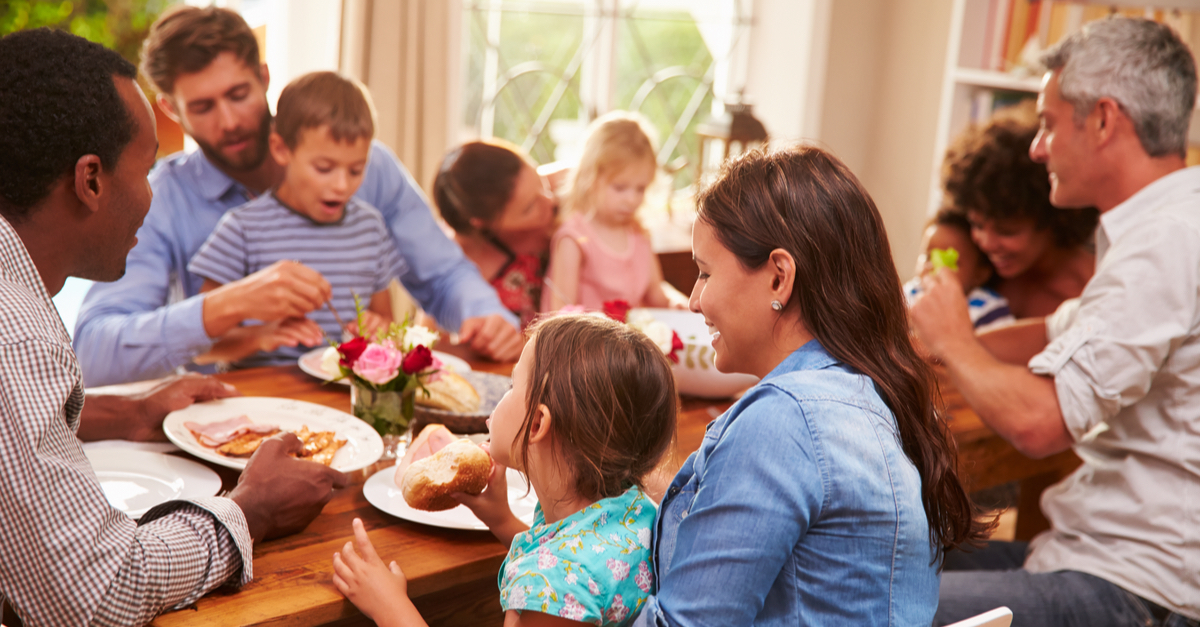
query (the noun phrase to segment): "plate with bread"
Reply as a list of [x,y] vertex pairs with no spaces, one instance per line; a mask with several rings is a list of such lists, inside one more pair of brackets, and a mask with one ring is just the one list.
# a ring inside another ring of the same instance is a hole
[[[489,530],[467,507],[459,504],[450,494],[456,492],[479,494],[486,487],[492,466],[490,455],[472,439],[458,437],[441,424],[432,424],[427,426],[414,438],[405,455],[395,466],[381,470],[368,479],[364,486],[364,495],[372,505],[384,512],[409,521],[445,528],[472,530]],[[537,502],[536,495],[526,485],[524,477],[517,471],[509,469],[507,474],[509,503],[514,515],[527,524],[531,524]]]
[[383,453],[382,439],[371,426],[348,413],[322,405],[292,399],[269,397],[232,397],[193,405],[167,414],[162,426],[169,440],[191,455],[225,467],[242,469],[262,441],[282,431],[291,432],[301,439],[304,447],[297,457],[321,463],[343,472],[359,470],[376,462]]
[[[310,375],[328,382],[334,382],[348,387],[350,383],[349,378],[337,379],[340,375],[337,365],[338,357],[336,347],[318,348],[305,353],[298,359],[298,365],[302,371]],[[443,369],[462,374],[472,370],[469,364],[464,359],[439,351],[432,351],[433,356],[441,362]]]

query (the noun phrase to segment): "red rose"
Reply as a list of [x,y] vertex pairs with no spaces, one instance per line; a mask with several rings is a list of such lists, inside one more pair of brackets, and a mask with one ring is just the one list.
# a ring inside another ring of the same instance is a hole
[[680,359],[676,353],[684,348],[684,344],[678,334],[673,329],[672,334],[672,344],[671,349],[668,353],[667,356],[672,362],[678,364]]
[[368,345],[368,341],[362,337],[356,337],[343,343],[336,348],[341,356],[340,365],[350,369],[366,349]]
[[410,375],[418,373],[432,365],[433,361],[433,356],[431,351],[427,346],[421,345],[417,345],[404,357],[401,366],[404,373]]
[[626,300],[612,300],[604,302],[602,308],[605,315],[619,322],[623,323],[627,322],[627,315],[632,306]]

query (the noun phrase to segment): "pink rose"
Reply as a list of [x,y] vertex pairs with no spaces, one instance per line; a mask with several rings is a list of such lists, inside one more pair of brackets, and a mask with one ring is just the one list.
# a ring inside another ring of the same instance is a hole
[[362,353],[354,364],[352,369],[354,373],[366,381],[378,385],[386,384],[395,378],[399,373],[403,356],[401,352],[390,347],[377,344],[370,344]]

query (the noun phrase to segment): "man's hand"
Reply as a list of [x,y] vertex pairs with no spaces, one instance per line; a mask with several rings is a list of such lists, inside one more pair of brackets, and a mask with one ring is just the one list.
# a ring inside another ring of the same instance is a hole
[[205,330],[209,337],[221,337],[248,318],[268,322],[290,318],[301,318],[306,314],[323,306],[330,299],[331,287],[327,280],[316,271],[297,262],[283,260],[237,281],[222,285],[205,294],[203,305],[203,321]]
[[109,439],[122,439],[136,441],[167,441],[161,424],[167,414],[195,403],[240,395],[236,389],[211,377],[190,373],[163,379],[147,391],[131,395],[111,394],[88,394],[81,417],[78,436],[81,440],[90,441]]
[[[257,353],[273,351],[283,346],[293,347],[302,345],[313,347],[323,346],[326,342],[326,336],[322,328],[316,323],[305,317],[284,319],[259,325],[235,327],[214,343],[208,352],[194,358],[194,362],[201,365],[218,362],[234,362]],[[339,342],[340,338],[331,338]]]
[[474,351],[497,362],[512,362],[518,359],[524,344],[524,336],[504,318],[497,313],[484,317],[469,318],[462,323],[459,332],[459,343],[465,343]]
[[910,319],[918,338],[932,357],[943,358],[954,346],[975,341],[974,328],[970,320],[967,303],[962,286],[951,272],[940,270],[922,279],[922,291],[910,306]]
[[332,496],[332,489],[345,487],[349,481],[347,475],[315,462],[293,458],[289,454],[299,453],[303,446],[298,437],[290,433],[283,433],[265,440],[250,459],[230,497],[243,511],[252,537],[256,543],[302,531],[319,513]]

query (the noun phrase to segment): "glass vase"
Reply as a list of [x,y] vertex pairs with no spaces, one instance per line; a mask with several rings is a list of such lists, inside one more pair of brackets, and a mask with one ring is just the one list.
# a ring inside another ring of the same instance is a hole
[[411,429],[414,412],[413,389],[406,392],[396,391],[380,391],[352,380],[351,385],[352,414],[372,426],[383,437],[384,451],[379,461],[393,460],[403,456],[411,440]]

